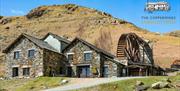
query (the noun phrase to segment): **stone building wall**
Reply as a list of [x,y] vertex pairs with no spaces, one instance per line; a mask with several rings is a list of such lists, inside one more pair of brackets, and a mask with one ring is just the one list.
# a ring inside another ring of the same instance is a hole
[[[75,76],[77,76],[76,72],[77,74],[76,70],[77,72],[77,66],[82,65],[90,65],[91,78],[92,77],[100,77],[100,56],[98,52],[97,54],[97,52],[93,50],[89,47],[83,44],[82,42],[78,42],[77,44],[70,49],[64,53],[67,57],[68,52],[69,53],[73,53],[74,54],[73,59],[73,60],[70,64],[74,65],[72,66],[73,76],[77,77]],[[84,54],[85,50],[86,52],[88,51],[92,52],[92,60],[90,61],[84,61]],[[91,71],[93,71],[92,69],[97,69],[97,73],[99,74],[96,75],[91,74],[94,73]]]
[[[25,68],[29,67],[30,69],[30,74],[29,78],[30,77],[42,76],[43,74],[43,50],[30,41],[26,38],[21,38],[21,40],[19,40],[7,54],[6,57],[6,76],[8,77],[12,77],[12,68],[14,67],[18,67],[18,69],[19,73],[18,71],[19,76],[17,77],[21,78],[26,76],[23,76],[23,68]],[[28,50],[30,49],[34,49],[35,51],[35,57],[31,58],[28,58]],[[16,51],[20,51],[20,58],[18,59],[14,59],[14,52]]]
[[[106,66],[108,67],[108,77],[117,77],[118,75],[117,71],[118,73],[118,65],[110,60],[106,58],[103,56],[101,56],[101,60],[103,63],[102,64],[103,66],[101,67]],[[102,73],[103,73],[103,72],[102,71]]]
[[44,76],[66,76],[67,65],[67,61],[66,57],[62,54],[61,54],[54,52],[44,49],[44,56],[43,54],[44,58]]
[[[72,64],[73,76],[77,76],[76,72],[77,70],[77,66],[82,65],[90,65],[90,69],[91,75],[90,77],[102,77],[103,75],[103,68],[104,66],[108,66],[108,77],[117,76],[118,76],[117,71],[118,68],[116,63],[113,62],[106,58],[106,55],[105,55],[101,53],[96,52],[95,50],[87,46],[80,42],[79,42],[63,54],[67,55],[69,53],[74,55],[73,57],[73,61],[69,64]],[[84,61],[84,52],[91,52],[92,54],[92,60],[90,61]],[[97,70],[96,71],[96,72],[93,71]]]

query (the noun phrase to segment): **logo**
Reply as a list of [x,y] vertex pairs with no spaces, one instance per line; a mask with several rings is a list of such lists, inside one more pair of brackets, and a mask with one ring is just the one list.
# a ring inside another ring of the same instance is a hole
[[169,11],[170,10],[170,6],[168,2],[163,1],[159,1],[159,0],[155,2],[150,2],[152,1],[147,0],[147,2],[145,6],[145,11],[151,12],[158,11]]

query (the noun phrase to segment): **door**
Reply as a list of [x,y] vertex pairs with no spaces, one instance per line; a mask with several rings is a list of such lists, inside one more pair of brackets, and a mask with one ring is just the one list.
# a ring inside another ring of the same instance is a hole
[[12,69],[12,77],[14,77],[18,76],[18,67],[16,67]]
[[68,67],[67,74],[68,77],[72,77],[72,67]]
[[108,66],[104,66],[106,67],[103,67],[103,75],[104,77],[108,77]]
[[78,66],[78,77],[90,77],[90,66]]
[[49,75],[50,77],[54,77],[55,76],[55,72],[53,68],[51,67],[49,67]]

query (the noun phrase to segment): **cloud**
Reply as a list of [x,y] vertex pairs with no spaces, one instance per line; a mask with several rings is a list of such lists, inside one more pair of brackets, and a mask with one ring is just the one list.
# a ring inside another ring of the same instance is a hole
[[12,9],[11,12],[12,13],[18,15],[24,15],[25,13],[24,12],[20,10],[16,10]]

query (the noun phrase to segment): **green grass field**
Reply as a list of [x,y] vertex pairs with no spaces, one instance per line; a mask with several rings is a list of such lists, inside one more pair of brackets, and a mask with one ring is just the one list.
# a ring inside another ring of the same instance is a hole
[[[133,89],[136,83],[136,81],[140,81],[145,82],[143,83],[147,86],[150,86],[151,84],[156,82],[159,81],[163,81],[168,78],[170,78],[170,79],[173,83],[177,83],[178,81],[180,84],[180,76],[169,77],[163,76],[159,76],[161,77],[154,77],[142,78],[132,79],[120,81],[106,84],[104,84],[96,86],[83,89],[75,90],[78,91],[134,91],[134,89]],[[166,88],[162,89],[157,89],[159,90],[155,89],[157,90],[152,89],[148,89],[148,91],[180,91],[180,87],[179,89],[171,88]]]
[[[0,87],[0,91],[37,91],[49,88],[58,87],[56,86],[61,86],[60,82],[64,79],[68,79],[69,78],[61,77],[37,77],[39,78],[22,79],[3,80],[0,80]],[[131,91],[135,90],[133,89],[136,82],[136,81],[140,81],[144,82],[145,85],[150,85],[158,81],[163,81],[168,78],[174,83],[180,83],[180,76],[174,76],[170,77],[164,76],[161,76],[157,77],[153,77],[141,78],[125,80],[115,82],[106,84],[104,84],[92,87],[76,90],[77,91]],[[156,90],[150,89],[147,91],[180,91],[180,90],[173,88],[164,88],[166,89]],[[1,90],[2,89],[7,89],[5,90]]]
[[58,86],[60,86],[60,82],[64,79],[67,79],[64,77],[37,77],[39,78],[29,79],[21,79],[5,80],[1,81],[0,79],[0,90],[1,91],[1,89],[5,89],[9,91],[38,91],[44,89],[50,88]]

